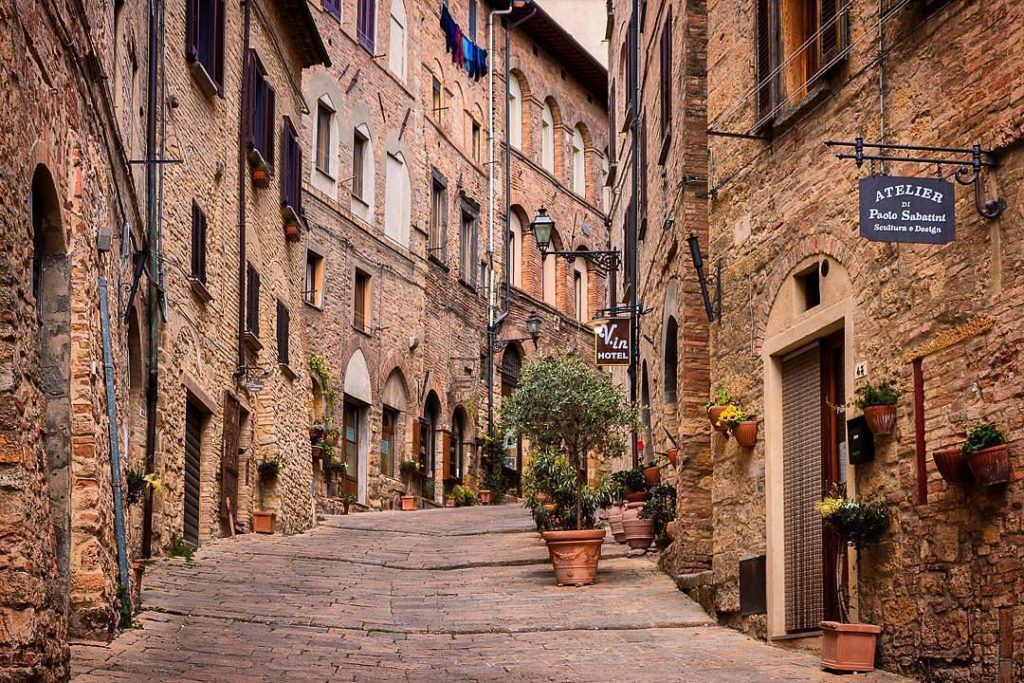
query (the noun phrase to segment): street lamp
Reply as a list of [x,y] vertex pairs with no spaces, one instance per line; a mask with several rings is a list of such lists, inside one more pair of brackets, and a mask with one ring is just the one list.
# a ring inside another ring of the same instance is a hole
[[529,336],[525,337],[506,339],[495,339],[492,343],[491,347],[493,352],[497,353],[501,351],[510,344],[532,340],[535,349],[537,348],[540,332],[541,321],[535,309],[531,311],[526,320],[526,326]]
[[[698,236],[692,231],[687,239],[689,246],[692,264],[697,275],[706,314],[709,322],[713,322],[717,319],[721,320],[721,289],[722,285],[721,264],[720,259],[716,265],[716,274],[710,277],[706,274],[704,268],[704,261],[701,253]],[[712,285],[715,289],[715,299],[712,301],[708,290]]]
[[610,272],[616,272],[621,266],[621,258],[619,250],[550,250],[551,237],[555,227],[555,222],[552,217],[548,215],[546,208],[541,207],[530,225],[537,245],[543,257],[550,255],[561,257],[571,263],[576,257],[581,257],[593,262]]

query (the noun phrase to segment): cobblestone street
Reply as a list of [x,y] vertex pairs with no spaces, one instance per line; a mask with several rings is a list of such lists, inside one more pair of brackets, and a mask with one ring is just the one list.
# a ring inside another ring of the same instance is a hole
[[831,677],[819,671],[817,657],[774,648],[717,625],[645,557],[626,557],[622,546],[606,542],[597,585],[579,589],[555,587],[545,551],[525,511],[513,505],[330,517],[312,532],[298,536],[249,536],[209,543],[190,564],[180,559],[161,561],[147,570],[139,629],[125,632],[110,644],[79,643],[73,647],[74,680],[84,683],[120,681],[582,681],[897,681],[886,675]]

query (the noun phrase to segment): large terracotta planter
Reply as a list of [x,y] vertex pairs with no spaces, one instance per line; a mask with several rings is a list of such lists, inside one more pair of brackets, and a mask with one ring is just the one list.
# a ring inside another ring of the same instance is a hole
[[661,483],[661,470],[657,465],[644,468],[643,473],[644,479],[646,484],[651,487],[656,486]]
[[734,429],[732,434],[736,439],[738,446],[745,448],[751,448],[756,445],[758,430],[758,422],[756,421],[748,421],[740,422]]
[[974,481],[974,476],[968,464],[968,458],[962,452],[961,448],[952,448],[933,452],[933,459],[942,477],[948,482],[958,484],[967,484]]
[[896,405],[881,405],[879,406],[868,406],[863,409],[864,416],[870,431],[876,436],[882,436],[891,434],[895,424],[896,416]]
[[412,511],[418,509],[417,500],[417,496],[413,495],[402,495],[401,498],[401,510],[406,511]]
[[623,519],[623,525],[625,536],[625,540],[631,549],[638,550],[646,549],[650,546],[654,539],[654,520],[636,518]]
[[647,500],[649,494],[645,491],[640,492],[626,493],[626,499],[628,503],[641,503]]
[[625,539],[622,521],[624,509],[619,505],[614,505],[610,508],[609,515],[609,523],[610,529],[614,538],[617,543],[623,543]]
[[493,502],[493,491],[485,489],[481,489],[478,493],[478,500],[481,505],[491,505]]
[[977,451],[967,456],[969,468],[978,482],[984,485],[991,485],[1005,483],[1011,479],[1011,470],[1009,458],[1009,446],[1004,444]]
[[708,409],[708,416],[713,428],[717,431],[725,433],[727,432],[727,428],[723,426],[719,426],[718,422],[719,418],[728,406],[713,406]]
[[667,452],[667,456],[673,468],[678,468],[678,449],[674,447],[670,447]]
[[454,508],[456,505],[456,500],[454,496],[445,496],[444,501],[444,507],[449,508]]
[[881,630],[879,626],[868,624],[848,624],[824,620],[821,624],[823,633],[822,648],[822,668],[851,672],[869,672],[874,670],[874,665],[877,637]]
[[670,539],[674,540],[677,522],[674,520],[667,523],[665,531],[665,535]]
[[570,585],[577,586],[588,585],[594,582],[606,531],[604,528],[594,530],[548,531],[542,534],[548,548],[550,559],[558,585]]
[[252,528],[253,532],[263,534],[274,534],[274,524],[277,513],[261,511],[253,511],[252,516]]

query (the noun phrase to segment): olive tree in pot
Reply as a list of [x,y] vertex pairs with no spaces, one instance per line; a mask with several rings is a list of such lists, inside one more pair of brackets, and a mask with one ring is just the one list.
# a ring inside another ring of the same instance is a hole
[[[585,585],[593,582],[605,533],[605,529],[594,529],[597,509],[607,501],[607,494],[588,486],[586,464],[589,453],[607,457],[621,454],[625,449],[630,432],[639,428],[638,413],[624,398],[610,376],[587,365],[578,354],[572,352],[558,356],[542,355],[525,365],[516,391],[502,402],[501,416],[504,433],[512,432],[528,439],[538,453],[554,453],[552,468],[558,483],[548,495],[555,508],[541,508],[547,527],[543,534],[559,584]],[[568,563],[575,565],[570,572],[559,572]],[[537,463],[532,463],[530,473],[537,471]],[[569,467],[557,465],[560,457]]]

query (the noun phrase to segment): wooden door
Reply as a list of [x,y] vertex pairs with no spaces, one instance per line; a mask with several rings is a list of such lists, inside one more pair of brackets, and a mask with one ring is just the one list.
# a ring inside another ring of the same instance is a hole
[[220,518],[222,522],[230,524],[233,517],[235,525],[235,530],[238,531],[238,465],[241,409],[238,400],[229,393],[225,393],[225,401],[221,464]]
[[[824,339],[821,346],[822,436],[822,497],[835,485],[844,480],[845,476],[841,466],[841,452],[846,439],[845,421],[842,407],[845,402],[843,332]],[[839,597],[836,576],[838,542],[831,530],[823,526],[822,536],[823,612],[823,618],[827,620],[840,620]]]
[[184,516],[183,539],[187,543],[197,547],[199,540],[200,506],[200,479],[201,437],[203,413],[189,401],[186,405],[184,468]]
[[343,493],[358,495],[359,467],[359,449],[360,443],[359,422],[359,412],[356,405],[345,403],[343,413],[342,461],[346,464],[345,472],[343,476]]

